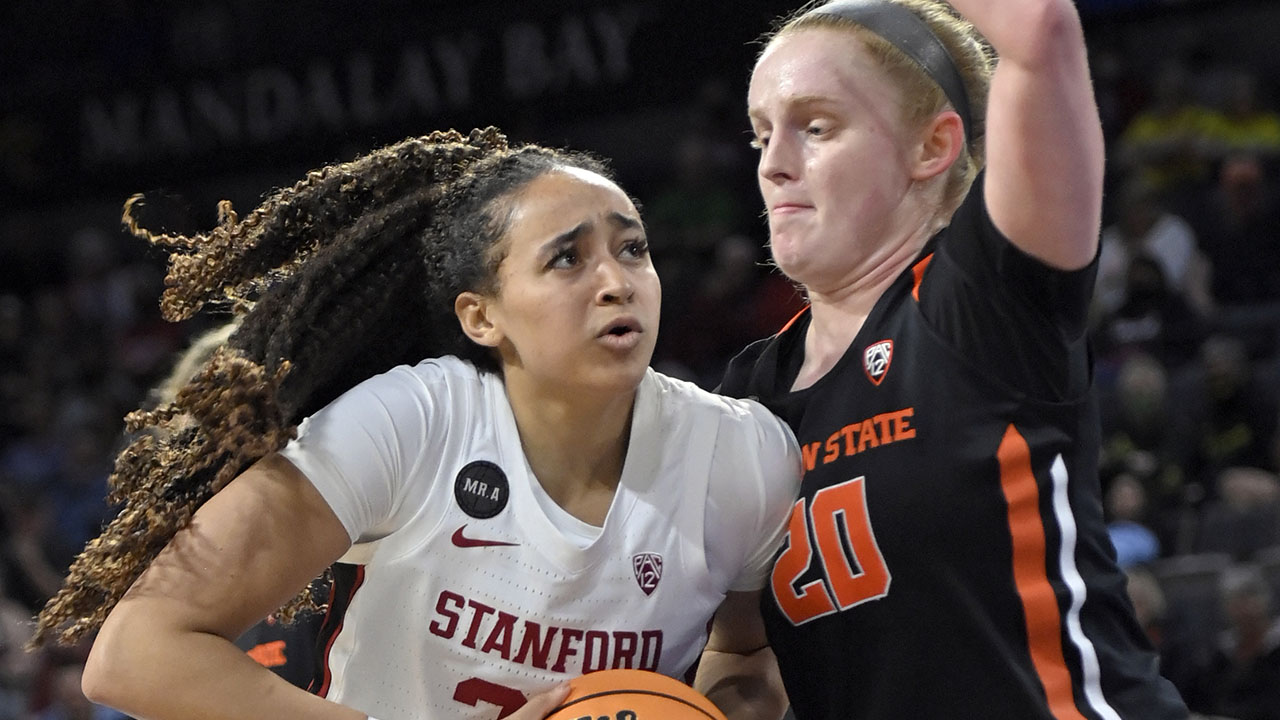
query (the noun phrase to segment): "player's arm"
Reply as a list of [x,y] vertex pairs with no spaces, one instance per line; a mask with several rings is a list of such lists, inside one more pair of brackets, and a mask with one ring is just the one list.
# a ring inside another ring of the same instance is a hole
[[190,525],[174,537],[111,612],[94,642],[84,674],[83,688],[88,698],[142,719],[306,718],[344,720],[364,720],[364,713],[332,703],[293,686],[247,656],[232,643],[235,638],[288,599],[350,547],[349,534],[312,484],[290,462],[274,454],[253,465],[199,509]]
[[767,641],[759,608],[761,592],[730,592],[716,613],[708,642],[702,654],[694,687],[707,696],[732,720],[779,720],[787,710],[788,703],[774,655]]
[[1019,248],[1053,267],[1070,270],[1087,266],[1096,253],[1101,217],[1104,147],[1102,131],[1087,64],[1087,54],[1081,23],[1072,0],[955,0],[951,3],[983,33],[1001,57],[991,83],[987,115],[987,173],[984,198],[995,226]]

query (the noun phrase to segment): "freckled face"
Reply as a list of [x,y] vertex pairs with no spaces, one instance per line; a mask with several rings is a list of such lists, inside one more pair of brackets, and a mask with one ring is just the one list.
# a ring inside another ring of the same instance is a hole
[[910,186],[901,122],[901,95],[855,35],[842,29],[815,28],[795,31],[775,39],[760,58],[753,73],[748,94],[749,115],[759,150],[758,183],[767,209],[773,258],[787,275],[815,290],[839,284],[870,271],[881,260],[882,239],[892,228],[893,214]]
[[506,235],[507,253],[498,270],[499,292],[488,304],[488,317],[498,332],[496,343],[508,382],[532,381],[553,389],[596,389],[628,393],[638,385],[652,357],[657,336],[661,294],[660,283],[649,255],[646,234],[633,203],[617,185],[596,173],[564,167],[531,181],[513,201]]

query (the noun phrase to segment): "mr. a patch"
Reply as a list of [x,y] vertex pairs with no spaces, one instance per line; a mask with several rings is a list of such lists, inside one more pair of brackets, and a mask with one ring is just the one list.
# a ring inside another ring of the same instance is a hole
[[509,498],[509,483],[504,473],[495,463],[481,460],[469,463],[460,470],[455,480],[455,498],[459,506],[467,515],[479,519],[487,519],[495,516],[505,508]]

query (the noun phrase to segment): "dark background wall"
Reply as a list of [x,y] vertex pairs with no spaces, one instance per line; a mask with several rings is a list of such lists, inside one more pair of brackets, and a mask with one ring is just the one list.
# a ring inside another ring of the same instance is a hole
[[[642,190],[669,171],[675,141],[697,122],[731,143],[745,127],[740,106],[757,36],[793,4],[774,0],[731,3],[664,0],[553,0],[541,2],[306,2],[284,5],[239,1],[146,3],[122,2],[14,2],[0,12],[0,198],[0,290],[22,290],[57,277],[60,246],[75,229],[88,224],[114,230],[119,204],[134,191],[169,191],[190,205],[194,225],[212,223],[213,202],[224,196],[249,207],[271,188],[298,177],[304,170],[430,129],[495,124],[521,139],[592,149],[615,159],[625,179]],[[1280,2],[1233,1],[1087,0],[1081,4],[1093,48],[1137,78],[1169,58],[1252,66],[1269,80],[1280,75],[1280,61],[1264,28],[1280,28]],[[1143,85],[1136,82],[1124,102],[1139,106]]]

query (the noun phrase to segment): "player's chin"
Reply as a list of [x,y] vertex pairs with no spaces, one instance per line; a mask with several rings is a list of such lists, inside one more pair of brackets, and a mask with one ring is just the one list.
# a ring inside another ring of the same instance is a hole
[[791,279],[797,280],[796,274],[803,273],[806,257],[803,251],[805,245],[798,233],[789,232],[785,233],[774,233],[770,239],[770,250],[772,259],[779,269]]
[[651,354],[642,354],[638,353],[630,357],[618,359],[604,366],[599,367],[593,372],[590,384],[600,390],[617,393],[634,391],[643,378],[651,359]]

